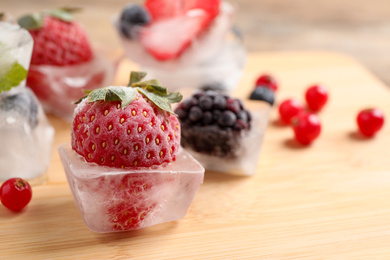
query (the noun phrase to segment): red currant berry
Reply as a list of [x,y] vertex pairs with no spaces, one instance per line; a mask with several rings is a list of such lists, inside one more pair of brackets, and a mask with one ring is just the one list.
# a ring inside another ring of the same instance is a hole
[[272,76],[268,74],[262,74],[256,81],[255,86],[258,87],[265,87],[269,88],[275,92],[278,88],[278,84],[275,78]]
[[375,133],[379,131],[382,127],[384,123],[384,116],[381,110],[374,108],[370,109],[367,109],[360,111],[358,115],[356,120],[357,120],[358,127],[360,131],[363,135],[367,137],[371,137],[375,135]]
[[306,90],[305,97],[309,109],[315,112],[320,111],[324,106],[327,102],[328,98],[328,92],[325,87],[324,87],[320,85],[313,85]]
[[317,115],[310,113],[304,112],[306,113],[301,113],[297,116],[292,119],[292,123],[295,136],[295,139],[300,143],[304,145],[308,145],[313,141],[320,135],[321,129],[321,124],[319,119]]
[[15,211],[19,211],[23,209],[30,201],[32,197],[32,191],[31,187],[28,182],[20,178],[11,178],[4,182],[0,188],[0,199],[3,205],[9,209]]
[[294,99],[287,99],[280,104],[279,109],[279,113],[281,121],[287,124],[290,124],[293,117],[297,115],[301,112],[303,108],[300,102]]

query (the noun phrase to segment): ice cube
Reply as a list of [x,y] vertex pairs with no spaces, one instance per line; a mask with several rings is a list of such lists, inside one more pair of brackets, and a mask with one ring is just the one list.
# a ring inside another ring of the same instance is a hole
[[40,105],[33,92],[25,87],[21,86],[0,94],[0,148],[0,177],[0,181],[4,181],[12,177],[18,177],[31,180],[38,178],[42,180],[42,177],[49,165],[54,134],[54,129],[49,123]]
[[28,32],[17,25],[6,22],[0,22],[0,48],[1,46],[0,65],[2,71],[4,66],[2,65],[12,63],[16,61],[20,64],[28,71],[30,63],[33,45],[33,41],[31,36]]
[[94,89],[109,86],[113,81],[118,63],[120,59],[110,60],[107,55],[101,52],[96,52],[94,57],[91,61],[77,65],[65,66],[39,65],[31,65],[28,77],[28,85],[35,93],[42,104],[46,112],[54,114],[66,120],[71,121],[75,107],[74,103],[86,94],[84,90]]
[[[225,143],[223,147],[228,147],[232,149],[232,151],[221,153],[215,152],[209,153],[196,151],[194,147],[189,146],[185,146],[185,150],[191,153],[195,159],[196,159],[208,170],[234,175],[250,176],[256,173],[257,165],[265,133],[269,120],[269,114],[271,106],[267,103],[262,101],[255,101],[251,102],[247,102],[246,105],[252,116],[251,129],[246,133],[242,135],[236,136],[229,143]],[[188,129],[182,128],[182,144],[185,137],[192,138],[199,137],[199,129],[192,127]],[[206,142],[214,142],[213,138],[208,138],[208,140],[198,140],[198,143],[202,141]],[[206,133],[201,136],[207,137]],[[214,144],[210,143],[210,147]]]
[[[184,51],[182,55],[176,59],[165,61],[159,61],[152,56],[138,40],[130,40],[121,36],[122,43],[127,57],[141,66],[142,70],[148,72],[148,79],[157,77],[162,85],[169,86],[172,91],[188,88],[194,89],[217,83],[222,86],[224,90],[229,91],[235,88],[241,76],[246,59],[246,52],[241,41],[232,31],[232,24],[234,9],[230,4],[223,2],[220,8],[220,13],[210,26],[207,31],[203,32],[199,38],[192,41],[190,47]],[[121,33],[118,19],[115,22],[119,35]],[[167,23],[172,30],[176,27]],[[163,42],[161,46],[166,46]],[[143,27],[140,27],[141,32]]]
[[[0,22],[0,71],[4,73],[0,79],[7,87],[12,87],[11,90],[0,92],[0,148],[0,181],[4,181],[12,177],[18,177],[27,179],[32,183],[37,184],[44,181],[45,172],[49,164],[54,134],[54,129],[49,123],[40,104],[32,91],[25,87],[25,81],[19,72],[24,69],[19,67],[15,70],[10,69],[13,65],[23,66],[26,71],[29,68],[33,44],[32,38],[28,32],[17,25]],[[10,83],[9,78],[20,78],[20,83]]]
[[204,177],[204,168],[189,154],[182,149],[180,149],[175,161],[163,166],[149,168],[121,169],[106,167],[87,162],[71,148],[70,144],[62,144],[58,149],[76,205],[85,223],[90,230],[101,233],[133,230],[166,222],[178,220],[184,217]]

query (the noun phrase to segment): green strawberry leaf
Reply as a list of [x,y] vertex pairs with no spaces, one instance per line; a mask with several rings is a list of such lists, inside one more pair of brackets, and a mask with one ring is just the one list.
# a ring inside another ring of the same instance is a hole
[[46,11],[47,14],[51,16],[59,19],[66,22],[71,22],[73,19],[73,15],[69,12],[65,11],[61,9],[52,9],[54,10],[50,10]]
[[36,30],[42,27],[44,22],[43,15],[39,13],[35,13],[33,14],[25,15],[18,19],[18,24],[22,27],[28,30]]
[[88,96],[88,102],[94,102],[102,100],[107,101],[121,101],[122,108],[126,107],[135,99],[136,95],[136,90],[132,88],[121,87],[117,86],[109,86],[111,87],[107,87],[91,91]]
[[141,81],[147,74],[148,73],[142,72],[136,72],[134,71],[130,73],[130,77],[128,86],[132,86],[133,84]]
[[54,17],[66,22],[70,22],[74,20],[73,14],[82,10],[82,8],[72,7],[62,7],[57,9],[47,10],[45,12],[46,14]]
[[3,91],[7,91],[11,89],[11,88],[19,85],[27,76],[27,70],[21,65],[17,62],[15,62],[11,67],[9,71],[2,77],[0,79],[0,93]]
[[144,95],[156,105],[161,109],[166,111],[172,114],[176,115],[172,109],[171,107],[171,103],[165,97],[152,92],[150,92],[145,89],[138,88],[138,91]]
[[173,114],[175,114],[171,108],[171,104],[176,102],[180,102],[184,96],[179,92],[175,92],[173,93],[167,92],[167,89],[159,85],[158,81],[153,79],[145,81],[141,81],[147,74],[143,72],[132,72],[130,76],[130,82],[127,87],[121,86],[112,86],[99,89],[84,91],[88,94],[82,98],[74,103],[76,104],[80,103],[84,98],[88,98],[88,103],[99,101],[121,101],[122,109],[126,108],[135,98],[137,93],[138,92],[144,95],[158,107],[161,109]]

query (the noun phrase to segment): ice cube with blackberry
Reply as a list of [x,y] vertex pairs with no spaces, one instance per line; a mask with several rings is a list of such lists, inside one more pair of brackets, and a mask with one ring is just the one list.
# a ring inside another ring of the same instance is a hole
[[181,124],[181,135],[182,133],[181,145],[192,153],[194,157],[200,161],[207,170],[210,170],[239,175],[250,175],[254,174],[264,132],[268,122],[268,114],[270,106],[267,102],[253,102],[248,106],[239,99],[231,97],[223,93],[216,91],[209,90],[207,91],[198,91],[178,105],[174,112],[179,116]]
[[0,22],[0,148],[0,182],[4,181],[10,178],[17,177],[27,179],[33,184],[43,183],[45,176],[45,172],[50,162],[51,151],[54,135],[54,130],[48,121],[38,100],[32,91],[25,86],[25,81],[29,67],[33,44],[33,40],[28,32],[17,25],[4,22]]

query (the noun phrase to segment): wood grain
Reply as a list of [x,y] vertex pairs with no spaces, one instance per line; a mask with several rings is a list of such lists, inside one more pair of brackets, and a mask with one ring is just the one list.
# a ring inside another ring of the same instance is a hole
[[[0,206],[0,259],[199,259],[390,259],[390,167],[388,162],[390,142],[390,125],[385,123],[384,129],[373,139],[364,139],[356,133],[355,116],[360,109],[376,105],[390,116],[390,92],[385,86],[355,60],[343,55],[325,52],[279,52],[275,53],[250,53],[243,79],[234,95],[246,98],[257,75],[262,72],[270,72],[278,78],[281,86],[277,97],[279,101],[293,96],[302,100],[304,91],[310,84],[320,82],[330,89],[330,102],[320,114],[323,130],[319,139],[309,147],[301,147],[292,140],[292,130],[278,123],[276,109],[273,110],[258,163],[258,172],[252,177],[235,177],[207,171],[205,181],[201,186],[185,218],[176,222],[162,224],[132,232],[108,234],[99,234],[89,231],[83,222],[74,204],[56,149],[59,144],[70,139],[69,124],[53,117],[49,117],[56,130],[56,138],[46,184],[34,186],[34,198],[24,212],[15,214]],[[126,61],[121,64],[116,84],[124,84],[127,80],[127,73],[134,65]]]

